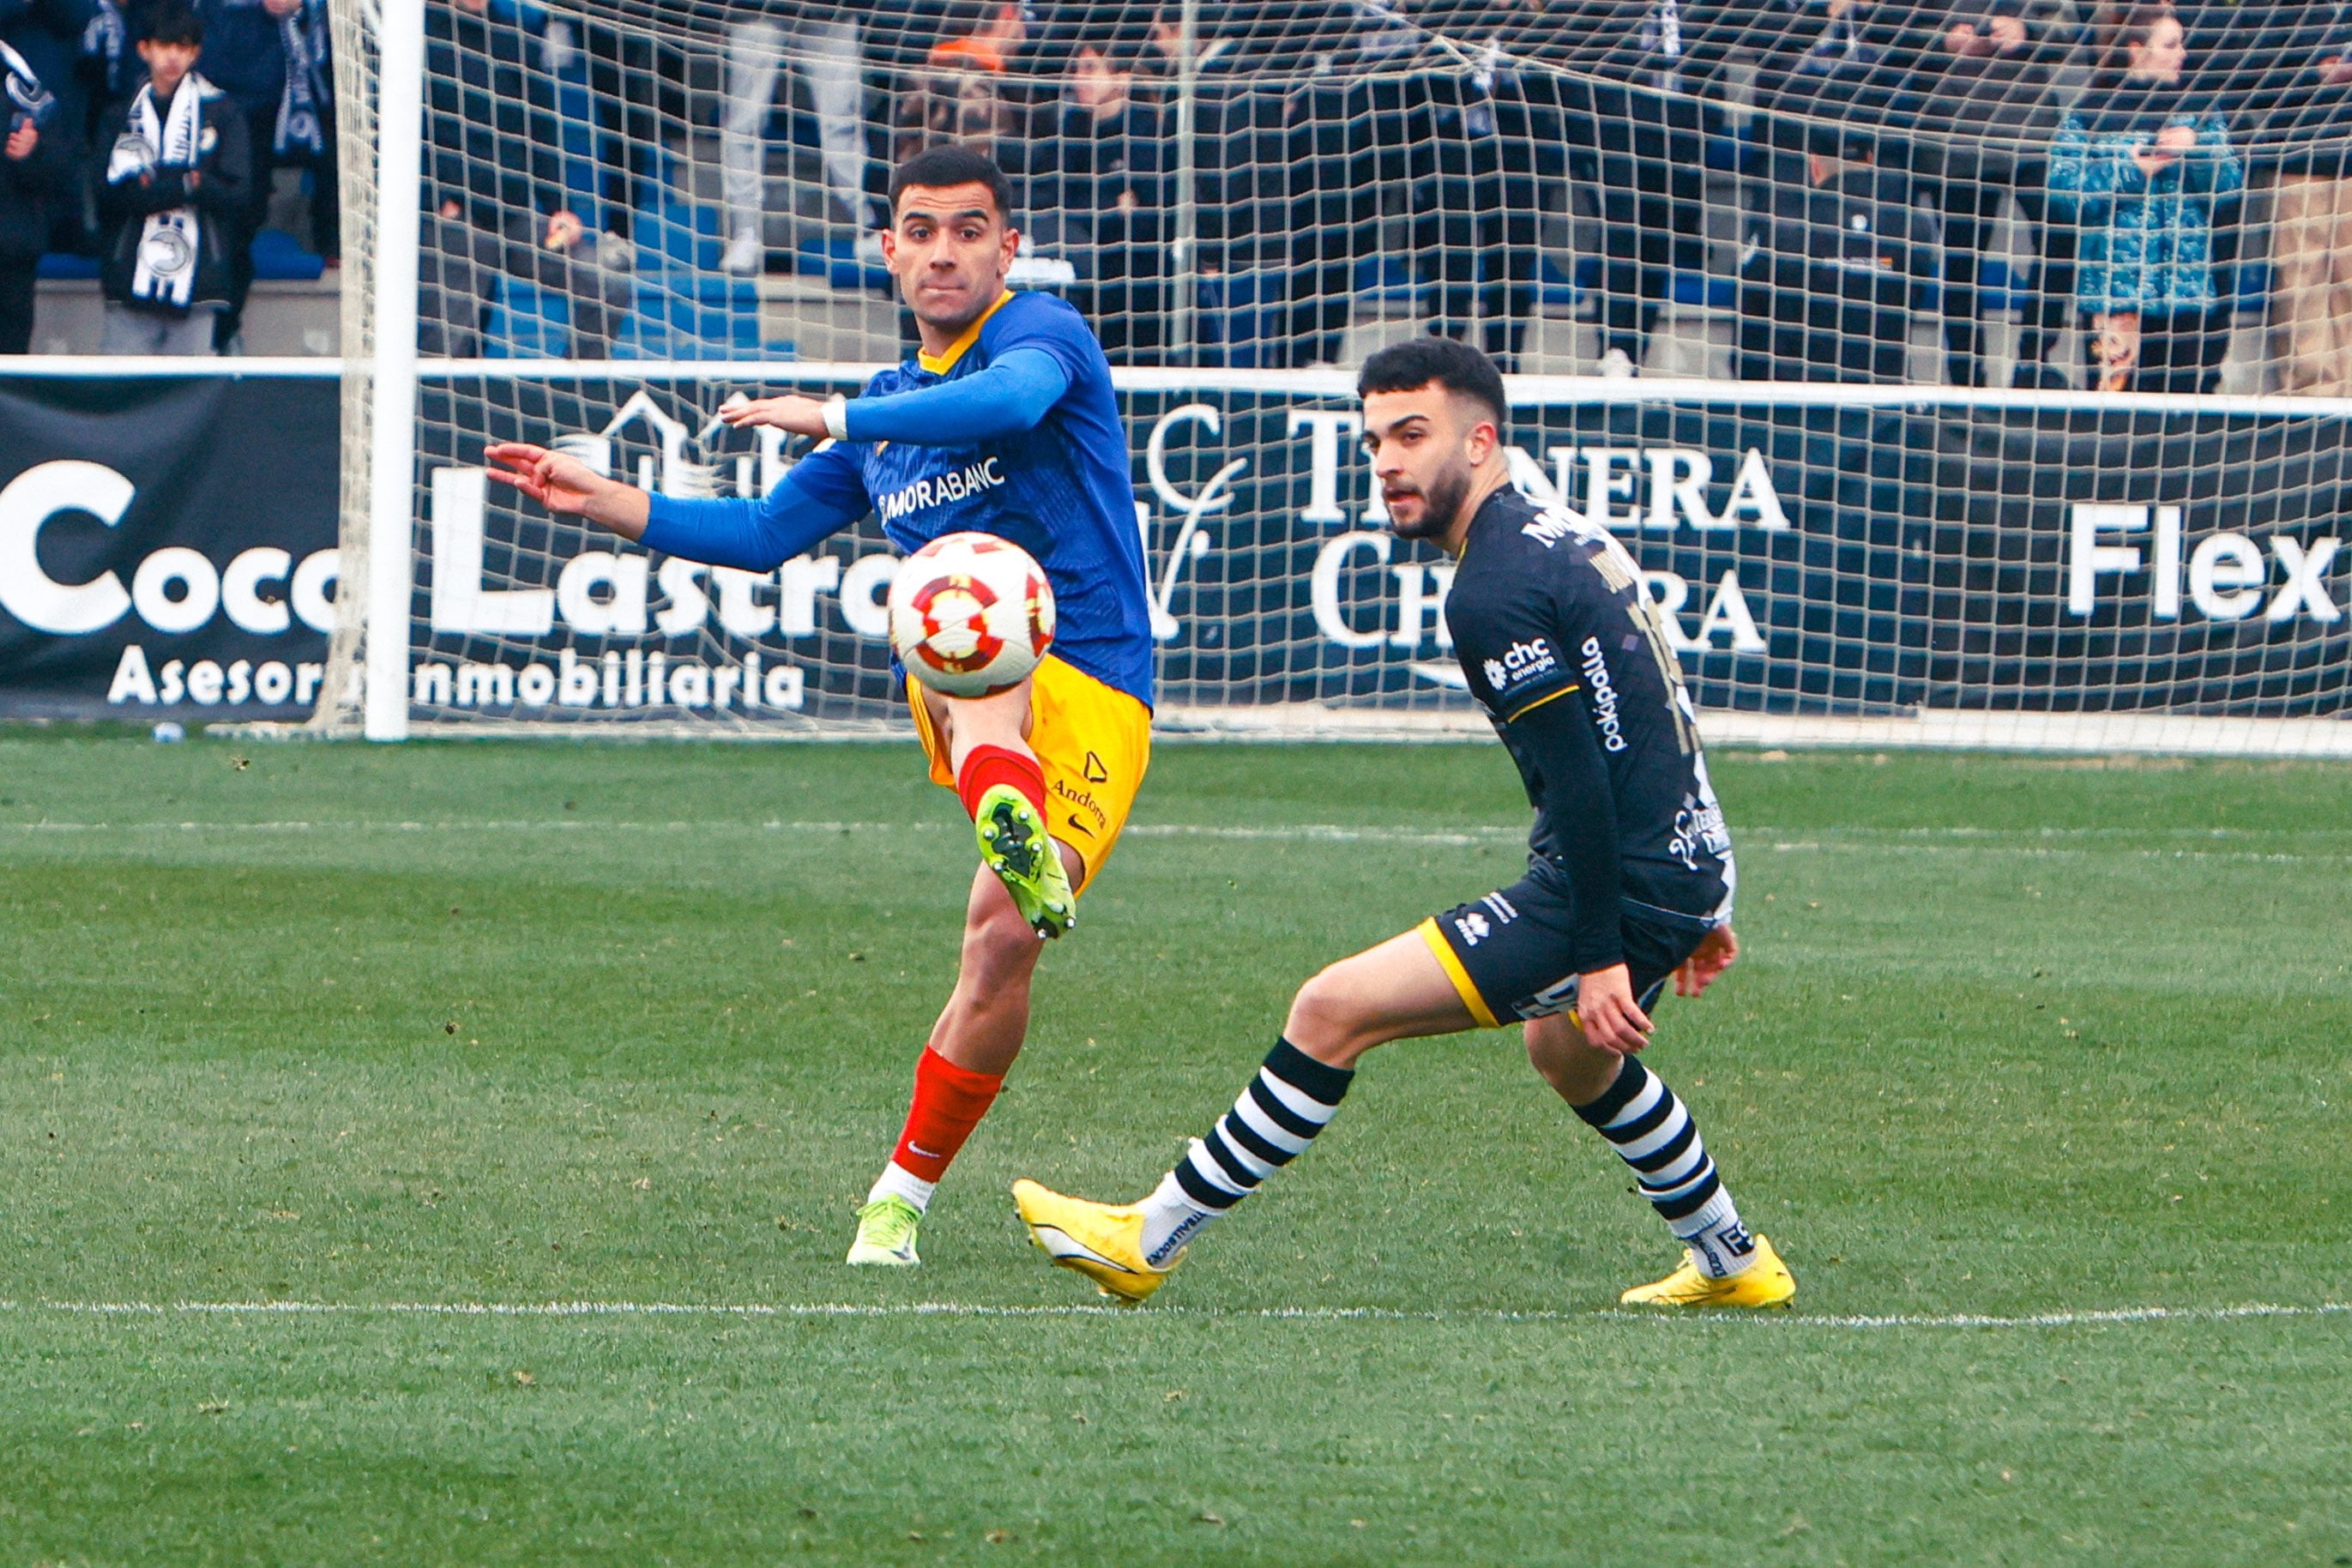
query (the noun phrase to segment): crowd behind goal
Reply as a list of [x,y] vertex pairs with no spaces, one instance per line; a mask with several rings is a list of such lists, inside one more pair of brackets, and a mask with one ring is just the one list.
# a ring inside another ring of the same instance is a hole
[[[1013,175],[1027,247],[1021,283],[1060,290],[1093,321],[1115,364],[1277,368],[1352,363],[1408,324],[1477,342],[1512,369],[1554,373],[2142,391],[2352,395],[2352,5],[2277,0],[2097,5],[2073,0],[1300,0],[1281,4],[881,0],[877,4],[426,0],[420,350],[449,357],[891,360],[905,340],[875,243],[887,168],[921,146],[958,140],[987,151]],[[335,72],[325,0],[6,0],[0,6],[10,118],[0,165],[0,352],[60,346],[34,307],[97,286],[112,310],[181,311],[212,327],[143,342],[239,353],[254,278],[337,278]],[[157,29],[199,47],[194,71],[219,90],[198,212],[208,247],[190,301],[131,299],[124,256],[153,226],[122,174]]]

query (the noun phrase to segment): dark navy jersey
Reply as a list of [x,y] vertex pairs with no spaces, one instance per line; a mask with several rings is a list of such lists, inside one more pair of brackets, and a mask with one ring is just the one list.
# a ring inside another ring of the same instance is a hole
[[1017,292],[1009,294],[943,353],[886,369],[866,384],[868,397],[912,392],[975,374],[1011,349],[1040,350],[1056,358],[1068,375],[1068,389],[1034,428],[964,446],[919,445],[910,441],[834,441],[794,469],[811,488],[843,491],[857,512],[870,505],[894,545],[908,552],[946,533],[970,530],[1018,543],[1041,563],[1054,591],[1058,622],[1052,651],[1078,669],[1150,704],[1153,654],[1147,580],[1127,436],[1103,352],[1079,312],[1051,294]]
[[[1570,867],[1592,850],[1591,834],[1613,829],[1623,908],[1713,924],[1729,920],[1735,879],[1730,839],[1707,773],[1682,672],[1629,553],[1606,531],[1564,511],[1541,510],[1507,485],[1484,502],[1472,521],[1444,613],[1470,690],[1486,710],[1521,772],[1536,816],[1529,845],[1536,857]],[[1562,712],[1573,713],[1591,742],[1569,731],[1569,747],[1554,743]]]

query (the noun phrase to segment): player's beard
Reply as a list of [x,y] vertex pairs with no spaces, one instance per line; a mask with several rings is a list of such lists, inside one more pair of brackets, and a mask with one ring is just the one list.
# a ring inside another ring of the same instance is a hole
[[1398,538],[1408,540],[1441,539],[1448,535],[1453,529],[1472,482],[1472,470],[1465,464],[1454,464],[1435,477],[1422,493],[1423,503],[1421,519],[1409,523],[1391,518],[1391,530]]

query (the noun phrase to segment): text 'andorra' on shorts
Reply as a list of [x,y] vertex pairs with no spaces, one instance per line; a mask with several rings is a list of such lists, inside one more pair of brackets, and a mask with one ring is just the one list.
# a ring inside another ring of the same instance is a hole
[[[1051,834],[1078,853],[1087,872],[1082,893],[1112,851],[1126,823],[1150,760],[1150,712],[1141,701],[1049,655],[1039,662],[1032,679],[1030,746],[1038,758],[1047,791]],[[932,724],[917,680],[908,677],[908,702],[933,782],[951,789],[956,786],[947,748]]]

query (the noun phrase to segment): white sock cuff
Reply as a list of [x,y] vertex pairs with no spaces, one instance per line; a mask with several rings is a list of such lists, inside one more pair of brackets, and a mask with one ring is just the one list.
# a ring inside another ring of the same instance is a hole
[[937,1186],[936,1183],[925,1180],[901,1166],[894,1160],[887,1164],[870,1190],[866,1202],[871,1203],[886,1196],[896,1195],[908,1203],[919,1212],[926,1212]]

